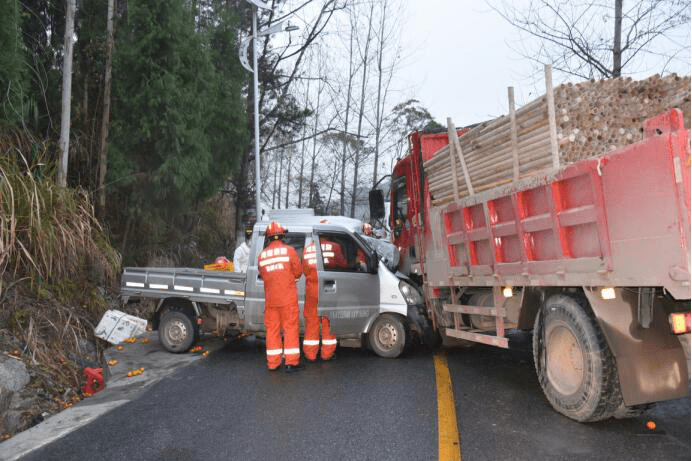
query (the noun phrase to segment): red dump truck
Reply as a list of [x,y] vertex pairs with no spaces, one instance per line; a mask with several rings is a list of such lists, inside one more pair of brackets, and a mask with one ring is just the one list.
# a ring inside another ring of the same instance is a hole
[[[689,396],[690,288],[690,138],[680,110],[672,110],[643,122],[641,141],[601,155],[513,180],[440,204],[430,191],[431,169],[426,167],[452,139],[451,133],[412,133],[409,137],[409,153],[394,166],[391,183],[390,224],[393,242],[401,252],[400,270],[420,283],[429,316],[444,340],[508,347],[507,329],[533,330],[533,353],[536,371],[546,398],[557,411],[577,421],[593,421],[639,414],[653,402]],[[379,198],[374,193],[372,214],[377,215]],[[455,133],[464,137],[466,129]]]

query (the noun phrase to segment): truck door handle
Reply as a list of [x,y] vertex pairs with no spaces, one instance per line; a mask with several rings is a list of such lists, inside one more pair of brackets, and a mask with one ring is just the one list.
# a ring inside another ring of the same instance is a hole
[[324,290],[322,290],[326,293],[336,293],[336,281],[334,280],[326,280],[323,282]]

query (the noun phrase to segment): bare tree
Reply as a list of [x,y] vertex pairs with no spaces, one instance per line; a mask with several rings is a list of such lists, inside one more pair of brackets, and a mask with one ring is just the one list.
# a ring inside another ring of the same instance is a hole
[[59,163],[57,181],[59,186],[66,187],[67,183],[67,175],[71,111],[71,95],[73,52],[74,21],[76,6],[76,0],[66,0],[66,21],[64,41],[64,58],[63,65],[61,129],[59,143],[61,154],[61,158]]
[[[556,70],[585,79],[617,77],[624,73],[631,73],[642,70],[644,60],[654,56],[661,67],[657,70],[662,73],[683,53],[689,53],[690,0],[646,0],[626,2],[622,0],[614,0],[610,3],[566,0],[531,0],[527,6],[519,7],[512,2],[504,1],[490,6],[510,23],[528,36],[538,40],[538,46],[532,46],[520,41],[525,48],[517,51],[542,65],[548,63]],[[686,40],[676,41],[676,33],[682,31],[686,36]],[[669,39],[662,47],[663,39]]]
[[[307,123],[303,123],[303,140],[301,143],[301,147],[300,160],[298,180],[298,208],[302,207],[303,186],[305,161],[306,143]],[[306,91],[306,102],[305,106],[307,107],[309,102],[309,80],[308,82],[308,87]]]
[[[397,17],[390,12],[390,0],[381,0],[380,5],[380,21],[376,33],[378,46],[376,55],[377,63],[377,95],[375,100],[374,137],[373,188],[378,182],[378,165],[382,151],[382,140],[384,136],[385,121],[384,112],[388,98],[390,85],[395,72],[395,67],[400,59],[401,53],[398,34],[403,29],[398,25]],[[399,12],[404,6],[400,4],[394,4],[392,9]],[[389,63],[385,62],[388,53]]]
[[[355,76],[354,54],[355,34],[356,30],[355,19],[355,14],[351,8],[349,15],[351,26],[349,38],[349,70],[347,76],[346,105],[344,116],[344,131],[348,133],[349,122],[349,118],[351,110],[351,101],[353,80]],[[348,157],[348,143],[343,141],[342,150],[341,161],[340,165],[341,169],[340,198],[340,215],[344,215],[345,211],[345,189],[346,179],[345,175],[346,169],[346,165]]]
[[113,49],[114,44],[113,35],[113,22],[114,4],[115,0],[108,0],[107,15],[106,63],[104,82],[104,99],[100,138],[99,173],[98,185],[99,195],[99,211],[102,217],[105,213],[106,199],[105,181],[107,169],[107,142],[110,112],[111,94],[112,67]]
[[291,169],[293,157],[294,157],[293,152],[293,146],[289,146],[288,149],[286,173],[286,182],[285,180],[286,187],[285,204],[285,208],[288,209],[289,207],[290,188],[291,178]]
[[361,138],[363,131],[363,121],[365,114],[365,101],[367,89],[369,63],[372,58],[370,54],[370,47],[372,43],[373,27],[373,16],[375,5],[375,1],[371,0],[368,18],[368,30],[359,64],[362,69],[360,104],[358,111],[358,117],[357,134],[359,141],[356,145],[353,157],[353,180],[351,205],[349,217],[354,217],[358,185],[358,176],[360,164],[364,161],[367,152],[364,143]]

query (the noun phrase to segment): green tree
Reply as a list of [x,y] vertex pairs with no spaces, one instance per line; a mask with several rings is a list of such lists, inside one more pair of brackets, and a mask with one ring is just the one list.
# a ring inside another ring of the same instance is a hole
[[61,100],[61,73],[65,20],[65,2],[58,0],[25,0],[17,3],[21,5],[23,9],[22,33],[28,67],[29,82],[26,88],[29,111],[26,127],[46,138],[53,138],[60,122]]
[[404,150],[408,144],[407,138],[408,134],[415,130],[427,131],[444,129],[444,126],[434,120],[432,116],[426,108],[422,106],[418,100],[414,99],[410,99],[395,106],[392,110],[390,125],[391,130],[397,137],[396,151],[398,156],[402,155]]
[[20,3],[14,0],[0,0],[0,9],[3,13],[0,17],[0,64],[0,123],[13,123],[25,120],[28,110],[27,105],[28,99],[27,92],[28,88],[26,59],[21,31],[23,20],[23,15],[20,7]]
[[114,112],[109,154],[108,182],[114,185],[119,196],[117,207],[127,214],[128,221],[136,220],[140,238],[156,242],[176,216],[188,211],[218,190],[232,170],[239,154],[247,148],[247,136],[235,66],[230,61],[237,61],[237,47],[233,33],[232,10],[224,10],[220,17],[226,21],[209,29],[197,28],[197,11],[184,0],[134,0],[129,2],[126,20],[122,21],[117,34],[113,76]]

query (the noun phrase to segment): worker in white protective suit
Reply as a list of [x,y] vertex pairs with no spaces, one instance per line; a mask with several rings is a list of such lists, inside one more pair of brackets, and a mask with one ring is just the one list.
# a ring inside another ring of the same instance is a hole
[[253,230],[251,226],[247,226],[244,231],[245,235],[245,239],[241,245],[237,247],[234,253],[233,262],[234,272],[246,272],[248,267],[249,259],[249,255],[250,249],[249,245]]

